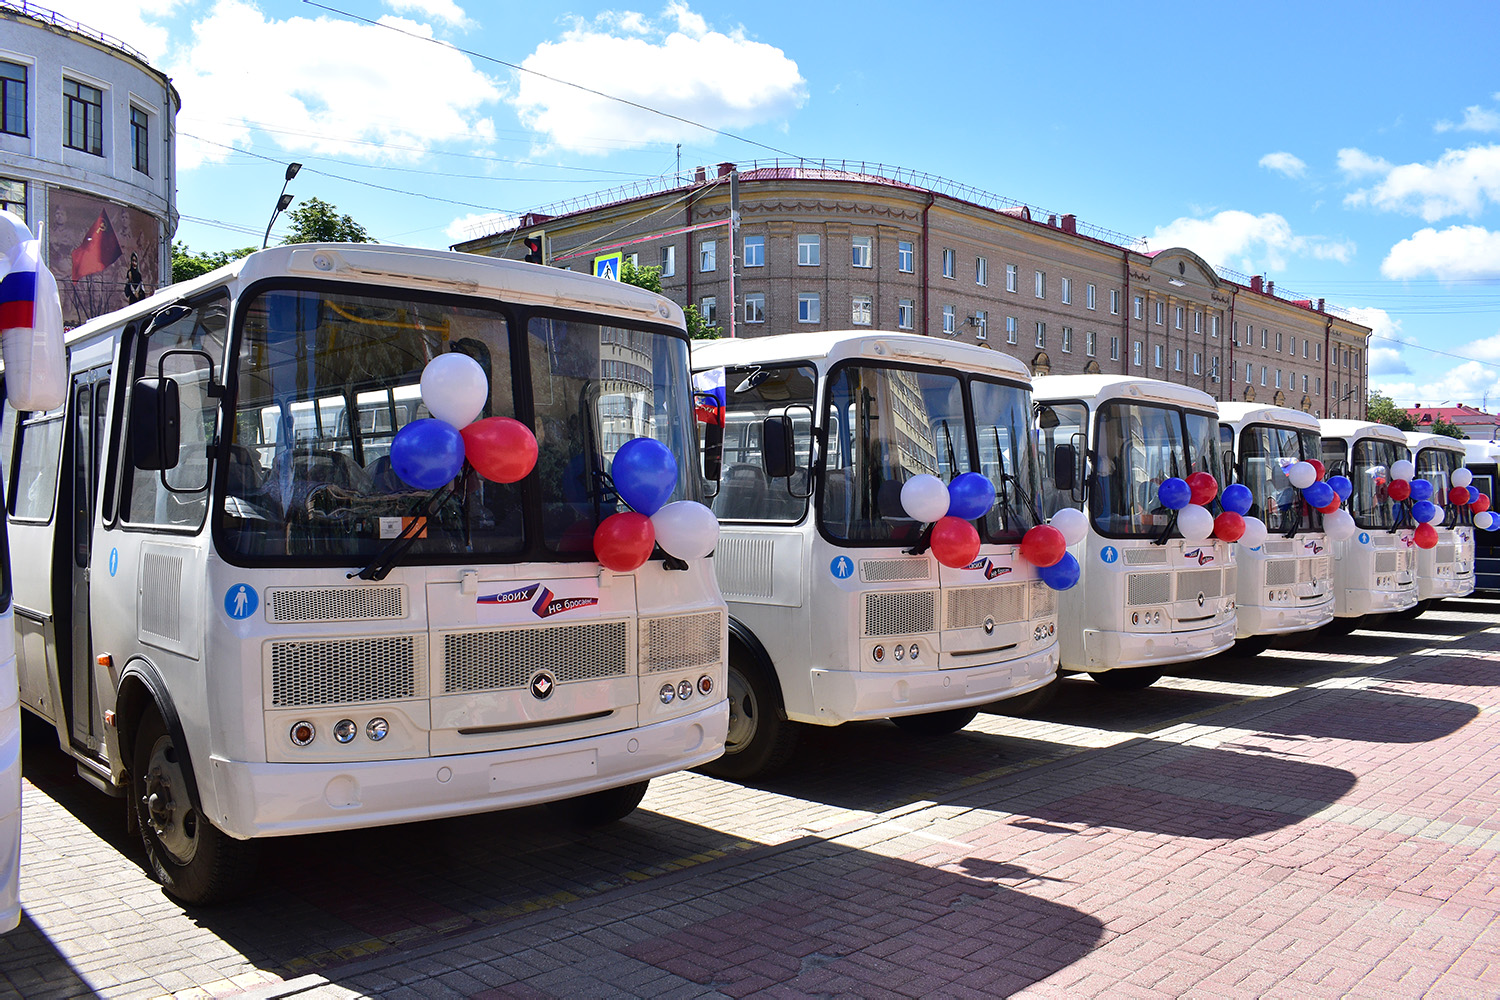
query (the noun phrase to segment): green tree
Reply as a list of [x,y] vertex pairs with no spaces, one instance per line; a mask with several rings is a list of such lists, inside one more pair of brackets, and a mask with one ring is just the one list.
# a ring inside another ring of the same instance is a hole
[[248,247],[227,251],[210,251],[194,253],[185,243],[174,242],[172,246],[172,279],[173,283],[189,280],[210,272],[231,262],[242,258],[255,251],[255,247]]
[[305,200],[288,215],[292,227],[282,244],[326,242],[366,243],[375,242],[363,227],[346,214],[339,214],[334,206],[314,197]]
[[[662,268],[654,266],[639,266],[626,259],[622,265],[620,278],[622,282],[662,294],[661,278]],[[684,309],[686,329],[692,339],[714,340],[720,337],[719,327],[707,324],[695,305],[690,304]]]
[[1413,431],[1418,430],[1416,423],[1405,409],[1396,405],[1391,398],[1377,391],[1372,391],[1367,406],[1367,416],[1371,421],[1390,425],[1404,431]]
[[1436,417],[1428,429],[1431,433],[1458,439],[1465,439],[1466,435],[1460,427],[1440,417]]

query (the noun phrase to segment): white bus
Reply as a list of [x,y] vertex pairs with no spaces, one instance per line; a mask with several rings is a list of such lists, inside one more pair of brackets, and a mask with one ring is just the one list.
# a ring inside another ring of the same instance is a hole
[[[1490,512],[1500,517],[1500,440],[1465,440],[1461,442],[1467,454],[1465,464],[1473,475],[1473,485],[1490,500]],[[1483,591],[1500,590],[1500,530],[1477,530],[1474,535],[1475,553],[1475,589]]]
[[1320,428],[1318,418],[1293,408],[1248,403],[1220,402],[1220,422],[1232,432],[1235,481],[1251,490],[1254,499],[1249,514],[1263,520],[1270,534],[1262,546],[1240,550],[1236,594],[1237,642],[1252,646],[1264,643],[1268,637],[1319,628],[1332,620],[1334,607],[1332,559],[1320,514],[1309,505],[1287,478],[1285,468],[1296,461],[1321,460]]
[[[609,475],[612,456],[630,438],[655,438],[676,458],[674,497],[699,498],[687,341],[680,310],[660,295],[578,274],[464,254],[366,245],[299,245],[266,250],[74,330],[67,339],[72,385],[66,405],[51,412],[5,413],[2,458],[11,480],[11,550],[28,572],[14,579],[23,706],[52,723],[85,780],[126,799],[154,872],[173,896],[194,904],[226,898],[248,884],[257,838],[368,827],[548,803],[576,822],[608,822],[633,810],[651,777],[704,763],[721,753],[728,715],[723,689],[727,613],[707,558],[685,563],[655,555],[633,572],[608,571],[594,556],[595,526],[621,506]],[[431,360],[466,353],[485,372],[484,416],[514,416],[535,432],[536,468],[517,483],[488,482],[466,470],[438,489],[415,490],[393,472],[392,439],[424,413],[413,392]]]
[[[800,723],[831,726],[854,720],[889,719],[910,732],[955,732],[974,718],[979,706],[1044,688],[1057,676],[1056,596],[1015,552],[1022,533],[1035,524],[1036,469],[1030,435],[1030,380],[1022,364],[999,352],[900,333],[832,332],[694,343],[694,369],[724,372],[726,398],[721,457],[706,446],[706,478],[719,481],[713,504],[722,526],[714,564],[731,613],[729,672],[731,719],[725,755],[704,770],[737,779],[770,772],[793,757]],[[902,507],[902,486],[915,475],[932,474],[945,482],[974,470],[989,478],[997,494],[994,506],[978,522],[981,547],[961,569],[944,566],[927,547],[925,526]]]
[[1112,375],[1040,376],[1034,386],[1043,481],[1042,513],[1049,517],[1065,506],[1082,507],[1090,525],[1079,556],[1083,583],[1063,593],[1059,611],[1064,624],[1060,645],[1063,671],[1085,672],[1105,687],[1121,690],[1143,688],[1159,679],[1164,665],[1206,657],[1230,648],[1235,639],[1236,545],[1220,540],[1189,541],[1173,530],[1177,519],[1159,500],[1158,489],[1165,480],[1205,471],[1224,484],[1227,456],[1221,441],[1217,405],[1212,397],[1193,388],[1150,379]]
[[1386,488],[1391,476],[1391,465],[1405,456],[1404,433],[1390,426],[1363,420],[1322,418],[1322,460],[1329,476],[1342,475],[1351,480],[1353,491],[1346,506],[1358,527],[1354,537],[1330,543],[1335,573],[1335,620],[1324,627],[1326,632],[1351,632],[1366,616],[1379,617],[1416,606],[1414,530],[1410,527],[1398,528],[1398,504],[1389,498]]
[[1445,436],[1420,432],[1404,432],[1408,457],[1416,466],[1415,478],[1430,481],[1435,491],[1431,501],[1444,509],[1444,520],[1435,526],[1438,537],[1437,545],[1430,549],[1416,548],[1416,578],[1419,606],[1406,614],[1415,617],[1445,597],[1458,597],[1470,594],[1475,588],[1475,528],[1467,508],[1452,503],[1449,497],[1454,472],[1466,466],[1465,441]]

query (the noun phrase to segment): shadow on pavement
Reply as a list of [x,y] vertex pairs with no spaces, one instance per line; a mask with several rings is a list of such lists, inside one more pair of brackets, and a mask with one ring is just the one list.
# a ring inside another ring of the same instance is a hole
[[1488,687],[1500,686],[1500,652],[1491,657],[1467,655],[1437,656],[1423,657],[1424,663],[1413,669],[1402,670],[1401,680],[1416,683],[1428,683],[1457,686]]
[[1375,632],[1412,634],[1418,636],[1463,636],[1483,627],[1480,623],[1469,621],[1441,620],[1430,614],[1424,614],[1414,619],[1404,620],[1388,618],[1375,627]]
[[1311,692],[1298,702],[1293,710],[1255,718],[1253,725],[1262,732],[1374,743],[1422,743],[1442,738],[1460,729],[1479,715],[1479,707],[1469,703],[1371,690],[1330,689]]
[[[1435,606],[1434,611],[1447,612],[1483,614],[1493,615],[1500,614],[1500,599],[1492,600],[1482,600],[1471,598],[1452,598],[1444,599]],[[1475,627],[1484,627],[1476,623]]]

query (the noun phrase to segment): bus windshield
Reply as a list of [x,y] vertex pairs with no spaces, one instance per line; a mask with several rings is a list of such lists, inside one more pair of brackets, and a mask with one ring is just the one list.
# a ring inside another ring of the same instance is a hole
[[1452,473],[1464,465],[1464,456],[1459,453],[1439,448],[1429,447],[1418,450],[1416,461],[1416,477],[1431,481],[1435,491],[1433,501],[1441,505],[1447,505]]
[[983,533],[992,540],[1014,540],[1036,523],[1035,502],[1038,491],[1037,466],[1030,426],[1031,401],[1029,392],[1021,386],[975,379],[970,385],[977,436],[979,469],[996,487],[998,499],[983,520]]
[[1349,501],[1349,508],[1359,528],[1391,528],[1394,523],[1394,509],[1397,505],[1389,499],[1386,490],[1390,467],[1399,457],[1397,445],[1393,442],[1369,439],[1355,441],[1351,465],[1348,475],[1353,485],[1353,491]]
[[[466,552],[503,558],[591,558],[593,531],[599,521],[620,509],[604,475],[617,448],[635,436],[660,439],[678,457],[679,481],[671,499],[697,499],[699,487],[685,460],[696,452],[688,390],[687,341],[677,336],[574,318],[533,316],[518,330],[503,310],[430,298],[397,298],[327,290],[276,290],[261,293],[242,307],[234,410],[219,513],[226,547],[241,557],[285,562],[299,558],[359,561],[379,554],[413,517],[425,518],[405,559],[420,562]],[[433,511],[426,510],[434,492],[415,489],[396,476],[390,461],[391,443],[402,426],[430,415],[421,400],[420,377],[430,359],[451,350],[472,356],[489,375],[489,396],[480,417],[513,416],[534,429],[540,447],[536,470],[519,484],[497,484],[468,473],[457,491]]]
[[[1287,467],[1304,458],[1302,437],[1296,430],[1265,425],[1253,425],[1244,428],[1240,434],[1238,481],[1250,489],[1254,500],[1248,514],[1260,518],[1272,532],[1311,529],[1311,509],[1301,498],[1301,492],[1292,486],[1286,474]],[[1318,457],[1316,450],[1306,453],[1307,457]]]
[[1105,535],[1117,537],[1155,535],[1169,523],[1171,512],[1160,503],[1156,492],[1165,478],[1185,478],[1195,471],[1215,472],[1218,435],[1217,419],[1160,405],[1110,401],[1100,406],[1093,449],[1093,478],[1089,491],[1090,514],[1096,530]]

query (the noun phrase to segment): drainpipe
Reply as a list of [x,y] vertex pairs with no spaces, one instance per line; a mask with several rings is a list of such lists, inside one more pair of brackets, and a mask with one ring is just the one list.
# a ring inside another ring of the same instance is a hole
[[[1227,392],[1227,386],[1233,384],[1235,368],[1234,349],[1237,337],[1234,315],[1237,298],[1237,287],[1232,287],[1230,304],[1228,312],[1228,323],[1231,333],[1229,341],[1229,357],[1228,374],[1232,380],[1227,384],[1221,380],[1221,392]],[[1220,397],[1227,401],[1233,401],[1233,395],[1225,395]]]
[[1332,317],[1325,314],[1325,340],[1323,354],[1324,369],[1323,384],[1325,398],[1329,404],[1326,408],[1330,417],[1335,416],[1331,409],[1337,404],[1333,401],[1331,383],[1329,377],[1329,367],[1331,351],[1331,335]]
[[1129,325],[1133,307],[1130,292],[1129,248],[1122,248],[1122,264],[1124,283],[1124,299],[1121,310],[1123,334],[1122,340],[1121,369],[1121,374],[1128,374],[1132,348]]
[[[684,264],[685,268],[685,293],[684,310],[693,302],[694,286],[694,270],[696,261],[693,245],[695,234],[690,230],[686,235],[687,244]],[[684,202],[685,210],[685,226],[690,228],[693,224],[693,199],[690,195]]]
[[935,200],[935,195],[928,190],[926,203],[923,208],[921,225],[922,237],[922,256],[921,297],[922,323],[921,334],[925,336],[929,335],[929,318],[928,314],[929,302],[930,251],[929,240],[929,212]]

